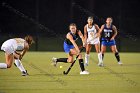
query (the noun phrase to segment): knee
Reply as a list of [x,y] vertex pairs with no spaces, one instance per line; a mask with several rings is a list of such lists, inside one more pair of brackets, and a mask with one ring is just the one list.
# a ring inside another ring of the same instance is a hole
[[90,53],[89,49],[87,52],[86,50],[86,54],[89,54]]
[[82,59],[82,54],[79,54],[79,55],[78,59]]
[[102,50],[101,53],[104,54],[106,52]]
[[12,64],[7,64],[7,68],[11,68]]
[[72,63],[74,61],[71,59],[66,60],[70,63]]
[[118,51],[116,49],[112,49],[112,52],[115,53]]
[[95,51],[98,53],[100,53],[100,50]]

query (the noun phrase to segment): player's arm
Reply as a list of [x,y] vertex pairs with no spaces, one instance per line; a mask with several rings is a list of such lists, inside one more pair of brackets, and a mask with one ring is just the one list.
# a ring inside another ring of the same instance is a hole
[[20,54],[20,58],[19,59],[21,60],[25,54],[29,49],[29,46],[26,42],[25,45],[24,49]]
[[83,43],[83,46],[85,46],[85,40],[83,35],[81,31],[79,29],[78,34],[81,39]]
[[67,39],[69,39],[74,46],[77,52],[80,53],[80,51],[75,41],[74,39],[73,41],[73,38],[71,34],[69,32],[67,35]]
[[103,24],[99,30],[100,35],[101,34],[104,28],[104,26]]
[[97,36],[95,37],[100,37],[99,29],[100,31],[100,29],[98,25],[96,24],[95,23],[95,28],[97,31]]
[[86,41],[87,39],[87,26],[85,24],[84,29],[84,37]]
[[117,29],[113,24],[112,30],[113,28],[114,33],[110,40],[114,40],[115,36],[116,38],[117,33]]
[[101,28],[100,28],[98,33],[100,34],[101,37],[101,34],[104,28],[104,25],[102,25]]

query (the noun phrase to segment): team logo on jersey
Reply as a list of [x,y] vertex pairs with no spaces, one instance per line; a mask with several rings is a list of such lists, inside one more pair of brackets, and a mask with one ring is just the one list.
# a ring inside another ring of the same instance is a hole
[[112,30],[110,30],[104,29],[104,32],[112,32]]

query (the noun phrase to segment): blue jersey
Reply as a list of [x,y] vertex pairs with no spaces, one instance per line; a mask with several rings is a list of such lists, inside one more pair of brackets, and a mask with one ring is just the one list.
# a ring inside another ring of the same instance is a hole
[[[75,40],[76,41],[79,37],[78,33],[79,31],[77,29],[76,34],[74,34],[71,32],[69,32],[73,38],[73,40]],[[73,45],[70,40],[66,38],[64,41],[66,43],[70,45]]]
[[102,32],[102,39],[107,40],[109,41],[112,37],[114,33],[113,28],[112,30],[113,25],[111,23],[111,26],[109,28],[105,25],[107,24],[104,24],[104,28]]
[[116,45],[116,44],[115,40],[110,40],[112,37],[114,33],[113,28],[112,30],[113,25],[111,23],[111,26],[109,28],[105,25],[107,24],[104,24],[104,28],[102,34],[102,40],[101,38],[102,42],[101,44],[105,46],[111,46]]
[[[63,48],[64,46],[64,51],[67,53],[69,53],[71,48],[72,50],[74,47],[70,40],[66,38],[64,41]],[[79,38],[78,31],[76,31],[76,34],[74,34],[71,32],[69,32],[73,38],[74,41],[75,39],[75,41]]]

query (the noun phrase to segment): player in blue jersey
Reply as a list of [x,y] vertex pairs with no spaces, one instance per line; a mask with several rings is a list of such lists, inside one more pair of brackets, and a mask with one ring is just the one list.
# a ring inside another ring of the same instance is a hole
[[[116,46],[115,38],[117,34],[117,28],[112,24],[113,20],[112,17],[107,17],[106,22],[106,24],[102,25],[100,30],[101,38],[102,36],[101,41],[102,41],[101,46],[102,60],[104,57],[104,52],[106,51],[106,47],[109,46],[114,54],[115,54],[115,56],[118,62],[118,64],[122,65],[122,62],[120,61],[120,57],[117,49]],[[98,64],[99,66],[103,66],[103,62]]]
[[75,23],[71,23],[69,26],[69,28],[70,32],[68,32],[64,41],[64,44],[63,45],[65,53],[69,54],[68,55],[68,58],[54,58],[53,56],[52,61],[53,65],[56,66],[58,62],[71,63],[73,62],[73,56],[75,55],[79,55],[78,60],[79,58],[79,63],[81,70],[80,74],[89,74],[89,72],[85,71],[84,64],[82,57],[82,54],[81,54],[78,46],[75,41],[80,37],[81,38],[83,43],[84,43],[84,39],[83,35],[79,29],[78,31]]

